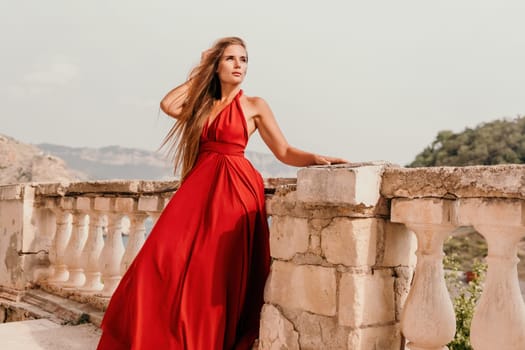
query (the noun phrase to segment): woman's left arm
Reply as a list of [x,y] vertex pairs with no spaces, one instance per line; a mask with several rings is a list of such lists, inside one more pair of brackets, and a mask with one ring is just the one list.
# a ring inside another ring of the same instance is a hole
[[279,127],[271,109],[263,98],[253,97],[253,103],[256,113],[254,120],[257,128],[263,140],[278,160],[288,165],[300,167],[312,165],[327,165],[334,164],[347,163],[349,162],[341,158],[332,157],[319,155],[298,149],[289,145]]

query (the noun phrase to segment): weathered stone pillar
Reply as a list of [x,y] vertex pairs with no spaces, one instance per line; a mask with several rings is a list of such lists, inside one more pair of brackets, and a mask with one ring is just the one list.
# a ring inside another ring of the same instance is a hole
[[85,284],[84,266],[81,257],[88,235],[89,223],[89,218],[88,213],[90,209],[90,198],[84,197],[78,197],[75,201],[75,209],[73,213],[73,228],[70,240],[66,248],[65,257],[66,263],[68,266],[69,276],[68,280],[62,285],[67,288],[78,288]]
[[265,304],[261,315],[260,349],[339,349],[368,350],[372,349],[399,350],[402,345],[398,316],[399,305],[406,296],[411,275],[410,271],[415,245],[410,233],[401,225],[392,225],[384,219],[388,216],[388,208],[380,196],[379,191],[383,166],[372,165],[359,167],[315,167],[299,170],[296,190],[279,190],[268,202],[268,212],[271,216],[270,245],[273,262],[265,293]]
[[494,199],[488,200],[474,199],[462,199],[459,203],[460,220],[465,224],[473,225],[478,232],[485,237],[488,245],[488,254],[487,259],[488,267],[482,295],[476,307],[471,327],[471,343],[475,350],[486,350],[499,349],[514,350],[525,349],[525,306],[520,290],[517,269],[517,244],[525,235],[525,206],[523,200],[505,199]]
[[122,276],[126,272],[132,262],[142,247],[145,241],[145,235],[146,231],[145,226],[146,221],[151,217],[155,222],[164,206],[164,202],[160,196],[156,195],[154,196],[140,196],[136,203],[136,207],[130,217],[130,227],[128,240],[124,255],[120,267]]
[[61,284],[69,279],[69,272],[66,263],[66,249],[71,235],[72,227],[72,216],[71,212],[73,208],[74,202],[74,198],[60,198],[52,209],[56,217],[56,233],[50,249],[49,255],[53,270],[53,274],[49,277],[48,282],[55,285]]
[[115,198],[114,205],[112,212],[108,216],[108,236],[106,240],[101,254],[102,272],[102,276],[104,287],[101,294],[106,297],[110,297],[118,285],[122,276],[120,267],[125,248],[122,239],[122,235],[123,227],[122,222],[123,218],[133,211],[133,206],[134,202],[133,198]]
[[100,197],[96,197],[93,202],[92,209],[89,214],[90,218],[90,228],[87,241],[81,258],[85,271],[86,279],[85,284],[81,287],[81,291],[86,292],[95,292],[103,289],[103,285],[101,281],[101,267],[100,258],[102,250],[104,246],[104,235],[107,235],[107,214],[110,209],[110,198]]
[[424,198],[422,199],[393,199],[391,209],[391,218],[393,222],[403,223],[416,234],[418,242],[417,257],[417,262],[414,281],[401,315],[402,332],[409,341],[408,346],[410,350],[436,350],[447,349],[446,344],[453,340],[456,327],[454,310],[446,284],[444,276],[443,263],[443,245],[444,241],[456,227],[455,222],[454,201],[442,199]]
[[122,260],[120,269],[122,276],[125,273],[141,248],[144,243],[145,239],[145,222],[148,218],[148,214],[144,213],[136,212],[131,214],[130,223],[130,228],[127,245]]
[[18,253],[30,250],[35,234],[32,221],[33,217],[33,207],[35,195],[34,188],[30,185],[16,184],[18,185],[10,185],[0,186],[0,286],[4,286],[10,288],[23,289],[31,279],[32,275],[32,271],[24,271],[25,255]]

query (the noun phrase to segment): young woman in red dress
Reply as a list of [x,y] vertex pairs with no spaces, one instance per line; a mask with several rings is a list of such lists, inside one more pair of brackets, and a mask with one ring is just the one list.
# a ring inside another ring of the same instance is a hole
[[168,93],[161,102],[161,109],[177,121],[164,141],[174,150],[176,168],[181,167],[182,183],[159,218],[141,250],[122,279],[110,302],[102,323],[103,332],[97,350],[176,350],[243,350],[251,348],[258,335],[260,310],[263,304],[263,290],[270,266],[269,235],[265,209],[263,179],[244,156],[244,150],[250,136],[257,130],[274,155],[283,163],[294,166],[323,165],[346,162],[345,160],[306,152],[290,146],[281,132],[269,106],[262,98],[246,96],[240,88],[247,71],[248,57],[245,44],[240,38],[230,37],[218,40],[213,47],[202,54],[201,62],[191,73],[188,80]]

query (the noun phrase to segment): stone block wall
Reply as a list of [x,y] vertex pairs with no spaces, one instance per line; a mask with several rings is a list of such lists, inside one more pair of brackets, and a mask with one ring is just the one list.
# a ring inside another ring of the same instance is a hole
[[302,349],[397,350],[405,348],[399,325],[401,308],[407,296],[415,262],[416,239],[403,225],[390,223],[387,203],[379,194],[383,166],[379,165],[357,167],[307,168],[298,172],[297,190],[288,188],[278,192],[267,202],[268,212],[271,217],[271,252],[273,261],[270,275],[265,288],[265,304],[262,311],[260,337],[260,349]]

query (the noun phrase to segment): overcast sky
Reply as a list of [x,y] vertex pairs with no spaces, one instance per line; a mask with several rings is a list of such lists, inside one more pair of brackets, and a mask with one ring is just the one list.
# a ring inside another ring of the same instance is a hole
[[[302,149],[346,158],[352,161],[385,160],[404,165],[433,140],[438,131],[446,129],[457,131],[499,118],[525,114],[525,37],[523,29],[525,0],[447,0],[321,1],[299,0],[291,1],[93,0],[89,1],[53,0],[0,0],[0,132],[25,142],[97,147],[115,145],[155,150],[170,127],[171,119],[159,113],[158,103],[167,91],[183,81],[204,50],[220,37],[234,35],[246,39],[250,59],[247,78],[243,86],[246,95],[262,96],[270,105],[289,143]],[[257,136],[248,145],[249,150],[269,152]]]

